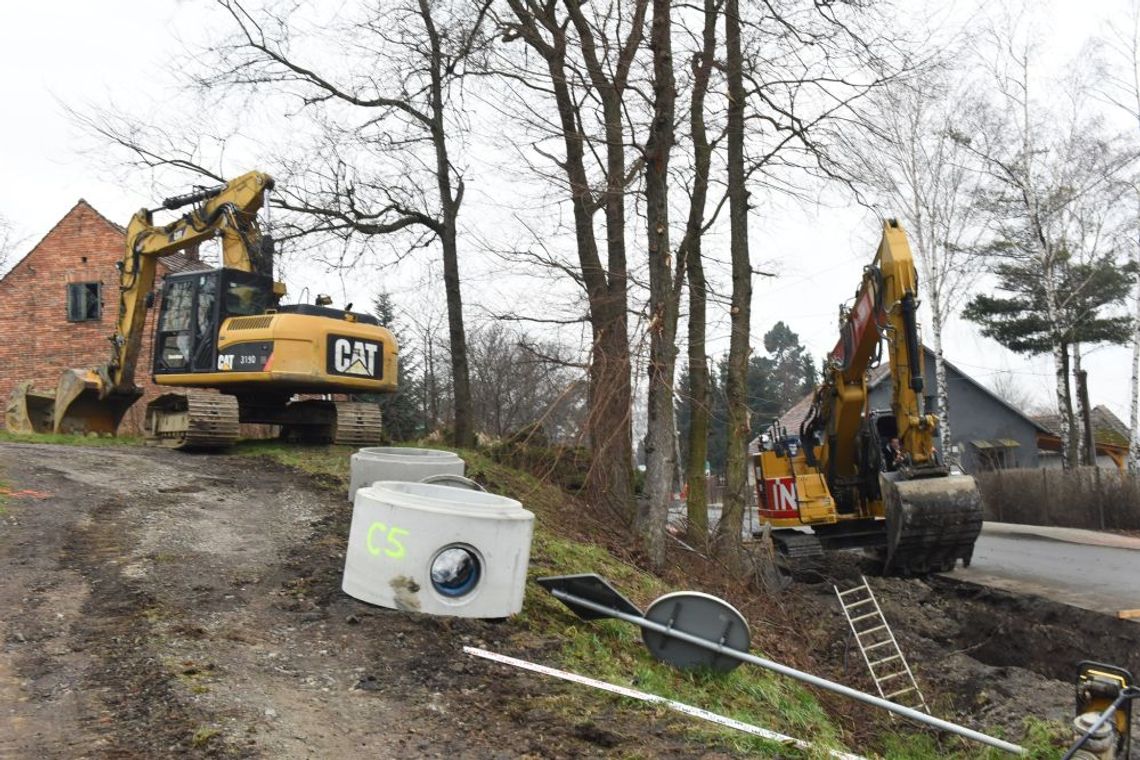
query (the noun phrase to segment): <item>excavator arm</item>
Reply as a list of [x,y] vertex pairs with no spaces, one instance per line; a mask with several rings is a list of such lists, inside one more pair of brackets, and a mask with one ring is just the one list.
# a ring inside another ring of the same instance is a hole
[[[938,420],[924,409],[923,355],[917,326],[918,280],[906,235],[896,220],[885,222],[881,242],[872,264],[866,267],[852,307],[841,309],[840,338],[829,355],[824,378],[801,430],[803,472],[823,474],[827,493],[823,500],[830,505],[816,520],[855,523],[881,519],[885,529],[884,570],[906,573],[951,569],[958,558],[968,565],[981,525],[981,499],[974,480],[969,475],[953,474],[941,461],[933,444]],[[879,363],[883,340],[887,343],[891,386],[890,420],[874,414],[868,407],[867,373]],[[897,458],[885,462],[883,440],[898,437]],[[797,476],[801,474],[794,462],[789,466]],[[847,545],[860,545],[857,538]]]
[[[261,233],[256,216],[263,204],[266,192],[273,188],[273,178],[260,172],[249,172],[225,184],[166,199],[162,207],[172,210],[192,205],[193,209],[167,225],[154,226],[152,210],[142,209],[133,216],[127,227],[126,252],[120,264],[120,307],[116,330],[112,338],[112,358],[102,372],[109,384],[108,393],[131,393],[134,387],[134,374],[141,346],[148,298],[152,292],[159,258],[179,251],[196,249],[201,243],[216,237],[221,237],[223,267],[272,276],[272,238]],[[279,297],[285,293],[283,284],[275,283],[275,294]]]
[[805,442],[820,432],[823,446],[822,458],[833,478],[858,478],[860,430],[866,418],[868,393],[865,375],[880,359],[882,339],[886,337],[892,386],[891,405],[907,467],[915,474],[943,474],[933,445],[937,419],[923,409],[922,353],[917,326],[918,278],[906,235],[896,220],[887,220],[874,262],[864,269],[863,278],[851,307],[840,310],[840,337],[828,358],[828,371],[816,394],[813,410],[801,432]]

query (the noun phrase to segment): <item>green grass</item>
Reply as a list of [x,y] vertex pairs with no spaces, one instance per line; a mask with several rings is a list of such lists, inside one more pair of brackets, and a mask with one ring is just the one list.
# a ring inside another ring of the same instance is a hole
[[131,436],[106,436],[62,434],[41,434],[37,433],[25,434],[16,434],[0,429],[0,442],[11,443],[51,444],[88,446],[135,446],[143,444],[142,438]]
[[[887,760],[931,760],[935,758],[945,758],[949,760],[1002,760],[1013,756],[1005,752],[962,739],[950,737],[941,745],[929,734],[899,733],[885,736],[883,757]],[[1025,757],[1035,760],[1052,760],[1061,756],[1073,741],[1071,727],[1058,721],[1045,721],[1030,717],[1024,720],[1025,737],[1019,741],[1005,736],[999,731],[985,731],[990,735],[1020,744],[1026,751]]]
[[191,738],[191,746],[196,749],[200,749],[204,748],[211,743],[211,741],[222,734],[219,729],[211,727],[201,727],[196,730]]

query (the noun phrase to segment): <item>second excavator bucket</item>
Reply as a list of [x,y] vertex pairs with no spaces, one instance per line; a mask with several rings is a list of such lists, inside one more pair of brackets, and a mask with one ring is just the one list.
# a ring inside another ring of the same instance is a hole
[[114,435],[125,413],[142,394],[136,388],[126,393],[112,391],[103,375],[94,370],[64,370],[53,393],[36,390],[27,382],[18,385],[9,399],[6,409],[5,421],[8,431],[19,433],[48,433]]
[[887,546],[884,572],[908,575],[951,570],[960,558],[967,567],[971,560],[975,542],[981,530],[983,511],[980,493],[973,478],[963,474],[907,480],[890,477],[895,473],[883,473],[880,483],[886,512]]
[[5,427],[8,432],[22,434],[41,433],[51,433],[55,400],[55,391],[48,393],[34,389],[30,380],[18,384],[13,390],[7,402],[5,413]]

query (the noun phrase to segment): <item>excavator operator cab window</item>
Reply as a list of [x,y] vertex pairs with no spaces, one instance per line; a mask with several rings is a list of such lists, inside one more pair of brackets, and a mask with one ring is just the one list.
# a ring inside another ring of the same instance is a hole
[[155,343],[154,362],[154,373],[180,372],[186,371],[190,363],[191,349],[191,325],[194,314],[194,282],[189,279],[174,280],[169,277],[164,286],[161,311]]
[[236,270],[222,269],[202,272],[191,272],[168,275],[165,280],[155,342],[154,374],[163,374],[216,371],[218,330],[227,317],[264,314],[272,301],[273,278]]
[[875,431],[881,450],[881,464],[883,469],[887,471],[895,471],[902,459],[903,455],[898,437],[898,428],[895,416],[888,412],[876,412],[873,416]]
[[225,316],[246,316],[263,314],[269,306],[269,294],[261,283],[252,283],[235,281],[227,278],[224,301],[224,308]]

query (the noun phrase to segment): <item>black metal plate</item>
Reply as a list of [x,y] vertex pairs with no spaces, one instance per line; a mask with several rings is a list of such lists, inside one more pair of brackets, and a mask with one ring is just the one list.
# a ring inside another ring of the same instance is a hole
[[[595,573],[574,575],[545,577],[536,579],[537,583],[552,593],[557,590],[630,615],[642,616],[641,610],[614,588],[603,578]],[[560,600],[583,620],[605,619],[612,616],[583,607],[565,599]]]

